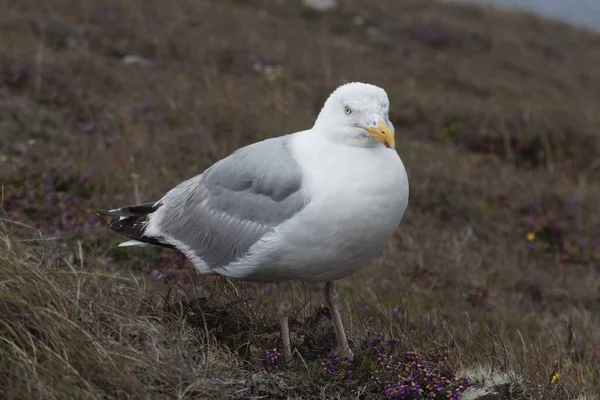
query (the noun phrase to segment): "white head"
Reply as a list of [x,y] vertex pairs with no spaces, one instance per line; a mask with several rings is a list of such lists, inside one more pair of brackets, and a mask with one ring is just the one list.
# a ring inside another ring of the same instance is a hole
[[353,82],[341,86],[334,90],[325,103],[315,123],[315,127],[327,135],[333,140],[350,145],[365,147],[385,146],[395,148],[395,130],[389,119],[389,102],[387,94],[382,88],[369,84]]

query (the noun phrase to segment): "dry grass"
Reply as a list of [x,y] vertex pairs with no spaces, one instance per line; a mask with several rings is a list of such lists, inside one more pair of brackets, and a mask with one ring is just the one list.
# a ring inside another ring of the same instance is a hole
[[373,356],[387,345],[357,351],[357,361],[351,365],[330,356],[335,338],[321,306],[320,287],[294,284],[294,344],[298,351],[292,366],[264,358],[279,345],[271,288],[196,276],[178,255],[160,250],[114,248],[119,239],[92,213],[95,209],[155,199],[176,183],[195,174],[243,144],[310,126],[328,92],[343,81],[362,80],[385,86],[392,101],[392,119],[398,131],[398,149],[410,174],[411,198],[404,222],[384,252],[369,267],[340,282],[348,333],[359,348],[381,333],[399,342],[394,358],[409,352],[431,357],[431,369],[453,376],[481,364],[487,370],[519,375],[532,399],[575,399],[581,393],[594,394],[600,384],[600,331],[597,318],[600,252],[599,117],[600,35],[514,13],[417,0],[342,1],[340,9],[324,15],[306,11],[296,2],[179,0],[169,5],[159,1],[57,1],[42,5],[28,1],[0,1],[0,167],[2,217],[0,267],[0,395],[5,398],[348,398],[371,392],[380,366]]
[[298,379],[291,384],[274,374],[268,374],[261,368],[250,368],[239,358],[215,342],[213,335],[208,334],[206,323],[189,324],[182,303],[165,303],[165,296],[148,288],[145,282],[101,273],[87,273],[63,257],[50,260],[58,252],[51,244],[38,239],[35,246],[26,245],[10,234],[3,224],[0,254],[0,305],[3,318],[0,324],[0,393],[5,399],[127,398],[256,398],[272,395],[286,397],[305,385]]

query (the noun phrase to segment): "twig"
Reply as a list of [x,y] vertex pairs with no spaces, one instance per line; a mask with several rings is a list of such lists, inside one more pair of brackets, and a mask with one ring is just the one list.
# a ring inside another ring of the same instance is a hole
[[[101,273],[97,273],[81,271],[67,271],[52,270],[48,271],[43,271],[42,274],[47,275],[52,275],[75,276],[79,275],[84,276],[96,277],[108,279],[112,279],[125,281],[129,282],[132,280],[129,278]],[[26,272],[23,274],[30,275],[34,275],[38,273]]]
[[22,243],[36,242],[43,241],[48,241],[59,240],[59,238],[55,237],[52,237],[50,238],[29,239],[14,239],[14,241]]
[[137,205],[141,203],[140,197],[139,186],[138,181],[139,183],[139,175],[135,173],[132,173],[131,175],[133,183],[134,195],[134,199]]

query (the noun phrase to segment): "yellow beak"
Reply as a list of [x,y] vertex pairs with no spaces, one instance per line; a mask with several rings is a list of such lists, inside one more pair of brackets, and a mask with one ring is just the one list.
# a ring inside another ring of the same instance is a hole
[[394,134],[384,121],[380,119],[376,127],[361,127],[369,133],[371,138],[383,144],[389,148],[395,148],[395,138]]

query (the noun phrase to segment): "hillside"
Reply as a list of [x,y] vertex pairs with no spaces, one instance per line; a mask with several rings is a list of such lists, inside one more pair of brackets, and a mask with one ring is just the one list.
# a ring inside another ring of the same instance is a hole
[[[328,13],[305,9],[300,1],[226,0],[39,2],[24,0],[0,2],[0,202],[0,397],[9,399],[320,398],[417,398],[415,384],[436,399],[455,398],[468,384],[479,385],[469,369],[480,365],[512,378],[513,395],[496,398],[569,399],[595,394],[600,384],[600,212],[597,205],[600,193],[600,34],[518,13],[422,0],[346,0]],[[243,284],[216,277],[198,277],[180,255],[162,250],[116,248],[120,240],[93,211],[156,198],[244,144],[311,126],[327,95],[341,83],[358,80],[383,86],[389,94],[398,150],[408,171],[412,194],[404,221],[383,253],[366,268],[338,284],[346,327],[357,350],[353,363],[330,355],[335,341],[319,286],[293,284],[295,362],[285,366],[278,357],[278,326],[272,285]]]

